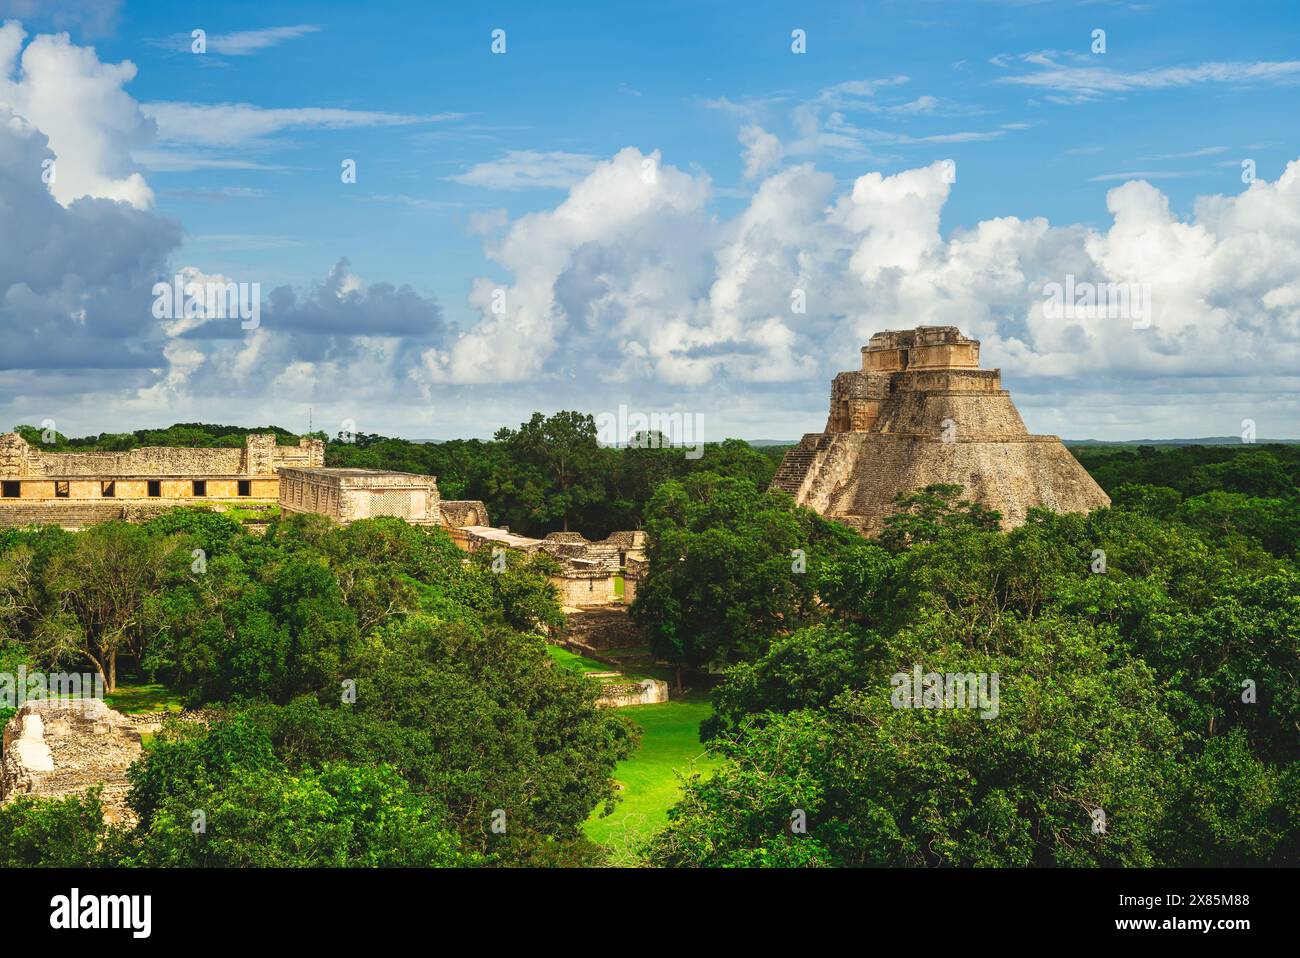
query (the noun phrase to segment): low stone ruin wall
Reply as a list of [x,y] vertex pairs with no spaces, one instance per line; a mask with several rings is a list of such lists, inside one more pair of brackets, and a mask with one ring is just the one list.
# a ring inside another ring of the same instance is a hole
[[626,606],[613,604],[604,606],[575,608],[566,611],[566,624],[559,638],[562,643],[573,646],[573,650],[583,654],[593,651],[599,652],[610,648],[623,648],[644,645],[645,641],[636,625],[628,614]]
[[0,762],[0,802],[8,802],[22,795],[57,798],[85,792],[100,785],[106,821],[130,823],[134,817],[124,801],[129,787],[125,771],[142,753],[141,735],[134,722],[97,699],[59,699],[28,702],[6,724],[3,734],[3,758]]
[[623,707],[667,702],[669,698],[668,684],[663,680],[645,679],[638,682],[623,684],[609,684],[597,701],[597,706],[614,707]]

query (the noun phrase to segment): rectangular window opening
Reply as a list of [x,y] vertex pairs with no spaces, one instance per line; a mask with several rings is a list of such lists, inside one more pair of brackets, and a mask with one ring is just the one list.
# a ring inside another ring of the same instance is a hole
[[21,485],[19,481],[4,481],[0,490],[3,498],[19,498]]
[[161,481],[155,480],[147,481],[147,496],[153,498],[160,498],[162,495]]
[[251,497],[251,480],[238,480],[238,488],[237,493],[239,497]]
[[206,486],[206,481],[202,480],[192,480],[192,495],[195,497],[205,497],[207,493]]
[[55,481],[55,498],[69,498],[70,493],[68,481]]
[[115,497],[115,481],[101,481],[101,497],[110,498]]

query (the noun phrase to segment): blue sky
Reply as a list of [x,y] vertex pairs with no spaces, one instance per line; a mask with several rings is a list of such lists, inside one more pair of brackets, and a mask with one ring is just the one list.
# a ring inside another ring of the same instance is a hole
[[[124,162],[148,184],[129,198],[139,213],[179,228],[179,241],[158,239],[149,268],[163,277],[181,269],[294,290],[300,318],[278,324],[272,308],[257,349],[216,328],[158,331],[156,322],[106,321],[104,334],[129,340],[128,376],[18,358],[0,372],[0,413],[27,421],[47,412],[74,432],[133,428],[181,419],[297,423],[307,405],[326,421],[356,418],[365,430],[424,436],[485,435],[537,408],[673,408],[709,413],[720,434],[786,438],[820,428],[830,374],[854,366],[855,346],[875,329],[951,320],[985,341],[986,362],[1001,365],[1031,428],[1078,437],[1233,434],[1241,417],[1259,418],[1261,435],[1298,435],[1290,371],[1298,325],[1286,263],[1297,237],[1284,212],[1300,190],[1280,184],[1300,150],[1296,4],[987,2],[549,4],[319,3],[120,3],[111,17],[69,0],[0,2],[0,17],[20,21],[27,40],[62,28],[100,64],[134,64],[130,80],[93,82],[130,99],[143,121],[107,119],[86,108],[87,137],[43,122],[35,72],[9,104],[48,137],[61,169],[87,162],[111,182],[125,182]],[[1034,290],[1061,272],[1057,259],[1100,281],[1147,271],[1180,318],[1131,343],[1129,331],[1045,330],[1032,317]],[[618,155],[629,172],[646,156],[666,172],[662,195],[605,229],[600,204],[623,197]],[[322,284],[340,298],[357,288],[354,337],[389,336],[387,344],[310,341]],[[1238,197],[1245,159],[1276,193],[1234,213],[1198,210],[1197,197]],[[955,183],[905,186],[920,199],[895,206],[891,178],[954,160]],[[787,290],[818,276],[827,287],[805,319],[780,316]],[[494,326],[475,281],[511,291],[512,323]],[[410,336],[412,319],[367,321],[390,307],[438,317],[438,329]],[[1120,236],[1108,196],[1120,187],[1119,210],[1155,219]],[[830,224],[808,222],[850,195],[859,205]],[[1262,248],[1261,264],[1225,269],[1234,249]],[[391,306],[374,284],[411,287],[407,307]],[[1014,216],[1014,236],[960,239]],[[778,211],[747,229],[763,188]],[[990,287],[979,278],[1011,261],[1019,273]],[[193,29],[206,30],[207,53],[189,51]],[[357,183],[340,182],[342,160],[356,160]],[[789,269],[793,279],[763,290],[762,278]],[[506,53],[492,54],[492,30],[506,30]],[[103,146],[93,157],[64,148],[85,141]],[[806,53],[791,52],[793,29],[806,31]],[[676,319],[690,346],[666,340]],[[1105,53],[1092,52],[1096,29],[1105,30]],[[1201,288],[1209,264],[1226,274]]]
[[[177,11],[174,3],[127,4],[114,38],[96,43],[104,60],[132,59],[141,69],[130,90],[140,101],[241,102],[288,110],[306,105],[463,118],[375,129],[295,130],[222,155],[285,169],[156,173],[160,211],[181,218],[196,250],[206,237],[257,233],[303,244],[274,254],[288,281],[309,282],[332,257],[347,255],[360,275],[382,274],[439,295],[449,309],[471,273],[489,268],[479,244],[464,241],[467,214],[500,207],[516,215],[555,204],[556,189],[498,190],[461,185],[447,179],[510,150],[575,153],[604,158],[629,145],[662,150],[667,163],[705,168],[718,186],[744,190],[734,122],[706,104],[715,99],[806,98],[845,80],[909,77],[887,96],[900,104],[927,95],[952,99],[955,115],[879,118],[880,129],[920,137],[969,132],[997,137],[973,142],[881,146],[876,165],[829,155],[818,164],[847,183],[869,168],[893,171],[951,156],[961,163],[962,187],[944,209],[944,229],[1004,214],[1103,224],[1110,175],[1143,171],[1183,210],[1199,192],[1239,189],[1239,159],[1249,152],[1266,179],[1281,173],[1300,132],[1300,92],[1293,86],[1226,85],[1173,87],[1119,100],[1060,105],[1006,80],[1032,71],[988,62],[1026,52],[1058,50],[1115,70],[1139,72],[1216,61],[1287,60],[1296,56],[1300,10],[1294,3],[1252,5],[1249,16],[1231,3],[1126,4],[908,3],[748,4],[690,3],[586,4],[487,4],[466,14],[462,4],[377,3],[331,11],[319,3],[214,3],[199,17]],[[268,29],[287,24],[321,28],[249,55],[201,57],[155,48],[149,42],[204,26],[210,34]],[[263,190],[267,195],[224,204],[165,193],[222,188]],[[219,246],[203,250],[217,269],[245,268],[266,258]],[[337,157],[358,159],[357,190],[339,190]],[[809,33],[809,55],[792,56],[789,31],[799,26]],[[507,55],[490,55],[490,33],[507,29]],[[1089,54],[1095,28],[1108,30],[1105,57]],[[735,210],[744,200],[720,197],[719,208]]]

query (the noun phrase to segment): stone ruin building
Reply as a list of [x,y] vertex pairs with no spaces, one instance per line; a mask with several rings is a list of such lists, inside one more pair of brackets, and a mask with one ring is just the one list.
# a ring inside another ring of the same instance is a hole
[[[544,553],[556,560],[560,571],[549,576],[566,616],[565,630],[551,639],[583,655],[598,656],[605,649],[636,645],[640,639],[626,612],[646,572],[644,532],[615,532],[602,541],[592,542],[577,532],[554,532],[541,539],[515,534],[507,528],[491,526],[485,503],[475,500],[441,500],[435,477],[375,469],[282,467],[279,503],[283,512],[323,514],[341,523],[380,516],[394,516],[416,525],[443,527],[457,546],[471,555],[482,550],[512,550],[528,556]],[[668,686],[662,680],[616,681],[617,672],[591,674],[605,686],[597,704],[613,707],[668,701]]]
[[469,552],[500,547],[531,554],[548,553],[562,565],[563,573],[551,579],[559,591],[561,606],[573,608],[618,604],[630,605],[635,597],[638,583],[644,573],[645,532],[614,532],[603,541],[591,542],[577,532],[556,532],[539,539],[514,534],[505,529],[483,525],[462,527],[453,532],[453,538]]
[[304,438],[295,446],[278,446],[274,434],[248,434],[242,448],[144,447],[121,452],[46,452],[33,447],[16,432],[0,436],[0,526],[52,524],[73,530],[113,519],[142,520],[174,506],[204,505],[219,510],[235,505],[262,506],[278,505],[283,513],[318,513],[344,524],[370,517],[393,516],[415,525],[444,527],[461,548],[471,552],[487,541],[528,552],[543,549],[557,558],[565,571],[553,579],[566,606],[631,603],[640,573],[625,570],[629,555],[642,560],[641,533],[618,532],[602,543],[590,543],[577,534],[555,533],[541,541],[492,527],[484,503],[474,500],[441,500],[435,477],[388,470],[324,467],[324,442]]
[[444,527],[458,546],[471,554],[483,548],[507,548],[530,555],[545,551],[562,565],[562,574],[552,577],[562,605],[570,608],[632,602],[644,557],[644,532],[617,532],[600,542],[590,542],[578,533],[555,532],[541,539],[522,536],[491,525],[484,502],[476,500],[441,500],[435,477],[377,469],[309,467],[282,467],[279,504],[283,512],[323,514],[341,523],[382,516],[395,516],[412,524]]
[[938,483],[961,485],[964,497],[1001,513],[1004,528],[1022,524],[1030,507],[1046,507],[1058,512],[1084,512],[1110,505],[1110,500],[1055,435],[1030,435],[1000,379],[1000,369],[979,369],[979,341],[965,337],[953,326],[922,326],[912,330],[877,332],[863,349],[861,369],[839,373],[832,382],[829,414],[824,432],[807,434],[785,456],[769,488],[790,493],[798,503],[872,536],[882,530],[884,519],[894,511],[893,498]]
[[322,513],[343,524],[362,519],[383,516],[397,517],[416,525],[442,525],[439,494],[434,477],[391,471],[356,468],[286,467],[280,470],[279,504],[283,512]]
[[219,509],[231,505],[274,504],[280,496],[279,470],[287,466],[318,467],[324,464],[324,444],[318,439],[302,439],[297,446],[278,446],[274,434],[248,434],[242,448],[145,447],[119,452],[45,452],[31,446],[16,432],[0,436],[0,525],[55,524],[72,529],[113,519],[137,519],[179,505],[207,504]]
[[133,824],[134,815],[125,803],[129,785],[125,772],[142,753],[142,737],[135,723],[96,698],[38,700],[25,703],[3,728],[3,759],[0,763],[0,803],[8,803],[23,795],[50,799],[84,793],[96,786],[102,786],[101,798],[106,822]]

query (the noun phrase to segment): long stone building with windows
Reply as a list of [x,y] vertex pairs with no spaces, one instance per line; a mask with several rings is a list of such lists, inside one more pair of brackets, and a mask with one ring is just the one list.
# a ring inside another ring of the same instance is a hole
[[296,446],[278,446],[274,434],[249,434],[240,448],[143,447],[119,452],[48,452],[32,446],[16,432],[0,436],[0,525],[57,524],[71,529],[112,519],[137,518],[178,505],[276,504],[280,496],[280,469],[287,467],[319,467],[324,465],[324,444],[318,439],[302,439]]
[[274,434],[250,434],[241,448],[144,447],[120,452],[45,452],[16,433],[0,435],[0,526],[55,524],[73,530],[113,519],[142,520],[172,507],[205,505],[218,510],[238,505],[279,507],[282,513],[314,513],[344,524],[367,518],[396,517],[414,525],[443,527],[466,553],[499,546],[527,553],[545,552],[557,559],[563,571],[553,578],[563,604],[571,606],[631,603],[641,572],[627,570],[644,558],[644,534],[618,531],[602,542],[590,542],[575,533],[553,533],[543,540],[520,536],[492,526],[481,500],[442,500],[434,476],[375,469],[324,467],[324,443],[306,438],[294,446],[278,446]]

